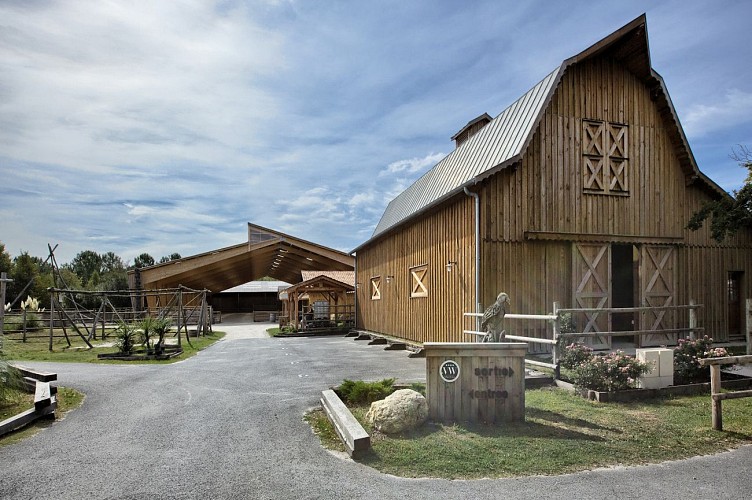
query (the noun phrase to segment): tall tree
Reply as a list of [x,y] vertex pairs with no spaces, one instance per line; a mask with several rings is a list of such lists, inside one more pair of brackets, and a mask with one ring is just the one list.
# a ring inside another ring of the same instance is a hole
[[11,270],[12,262],[10,254],[6,251],[5,246],[1,241],[0,243],[0,272],[5,272],[9,274]]
[[180,254],[178,253],[173,253],[168,256],[164,256],[160,259],[159,264],[164,263],[172,261],[181,259],[182,258]]
[[94,251],[89,250],[85,250],[78,253],[73,259],[70,264],[71,269],[79,276],[82,282],[85,286],[90,281],[94,273],[100,273],[102,266],[102,257]]
[[[29,283],[36,279],[39,273],[38,266],[34,259],[24,250],[21,254],[14,258],[10,277],[14,280],[11,285],[8,296],[12,302],[26,287],[25,295],[19,298],[24,301],[26,295],[34,295],[33,285],[26,288]],[[14,306],[18,306],[17,302]]]
[[752,228],[752,151],[745,146],[739,146],[730,156],[749,172],[744,185],[740,190],[734,191],[733,196],[725,196],[707,203],[691,217],[687,226],[690,230],[697,230],[701,228],[706,220],[710,219],[711,234],[714,240],[721,242],[728,236],[732,236],[743,227]]
[[119,272],[125,270],[125,266],[123,260],[117,255],[113,252],[110,251],[105,253],[100,256],[102,264],[101,269],[102,273]]
[[147,267],[155,264],[154,258],[150,254],[146,253],[142,253],[134,259],[134,267],[139,268]]

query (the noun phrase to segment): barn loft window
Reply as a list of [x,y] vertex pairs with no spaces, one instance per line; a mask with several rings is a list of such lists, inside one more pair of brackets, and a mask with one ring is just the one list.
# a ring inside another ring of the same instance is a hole
[[410,268],[411,284],[411,291],[410,296],[411,298],[424,297],[428,297],[427,278],[427,265],[415,266],[417,267]]
[[381,294],[380,290],[381,284],[381,277],[377,276],[370,279],[371,289],[371,300],[381,300]]
[[620,195],[628,195],[628,127],[623,124],[592,120],[583,120],[583,163],[584,181],[583,188],[586,193]]

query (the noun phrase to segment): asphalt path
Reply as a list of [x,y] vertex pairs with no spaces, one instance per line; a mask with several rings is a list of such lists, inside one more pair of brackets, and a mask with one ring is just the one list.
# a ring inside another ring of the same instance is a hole
[[666,498],[749,499],[752,495],[752,445],[716,455],[649,466],[608,468],[568,475],[509,479],[460,481],[396,478],[324,450],[302,417],[306,410],[317,405],[320,391],[347,378],[373,380],[391,376],[403,381],[424,380],[425,360],[408,358],[405,353],[339,337],[277,339],[265,337],[262,330],[270,325],[245,325],[229,320],[216,328],[229,330],[228,337],[190,359],[171,365],[112,365],[25,363],[59,373],[59,384],[75,388],[87,394],[83,405],[35,436],[0,449],[0,499],[173,498],[177,499],[412,498],[452,499],[479,498],[661,499]]

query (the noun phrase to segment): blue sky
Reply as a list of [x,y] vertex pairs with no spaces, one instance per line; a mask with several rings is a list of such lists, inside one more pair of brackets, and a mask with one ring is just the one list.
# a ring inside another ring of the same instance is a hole
[[13,256],[23,250],[44,257],[47,243],[58,244],[57,258],[64,263],[81,250],[112,251],[128,260],[145,251],[158,258],[176,251],[185,256],[245,241],[247,221],[347,251],[369,238],[387,203],[452,149],[451,136],[469,120],[487,111],[493,117],[565,60],[646,11],[653,67],[663,76],[701,170],[728,191],[740,187],[746,174],[728,155],[736,144],[752,145],[752,69],[748,38],[752,1],[706,1],[368,1],[64,1],[0,1],[0,239]]

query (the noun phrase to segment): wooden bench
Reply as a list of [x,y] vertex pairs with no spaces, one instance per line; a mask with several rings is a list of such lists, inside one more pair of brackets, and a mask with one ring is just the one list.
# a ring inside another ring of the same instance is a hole
[[370,436],[347,408],[334,391],[330,389],[322,391],[321,402],[323,409],[332,423],[338,435],[344,444],[349,454],[353,458],[358,458],[370,448]]
[[734,399],[748,397],[752,397],[752,390],[747,390],[723,393],[721,391],[721,366],[726,365],[752,363],[752,355],[744,356],[707,358],[698,360],[701,366],[709,366],[711,371],[712,424],[714,430],[722,430],[722,401],[728,399]]

